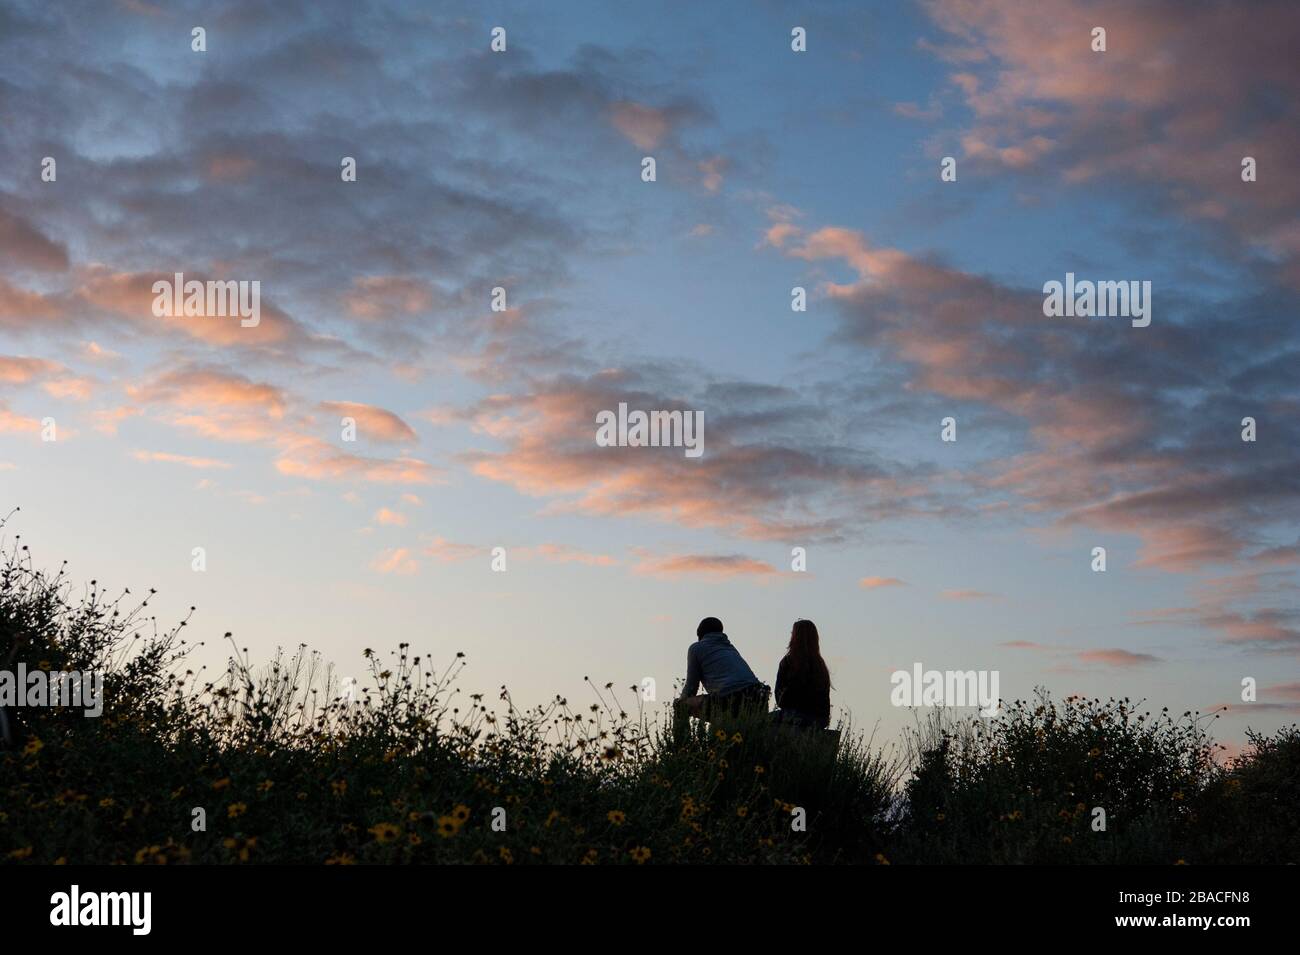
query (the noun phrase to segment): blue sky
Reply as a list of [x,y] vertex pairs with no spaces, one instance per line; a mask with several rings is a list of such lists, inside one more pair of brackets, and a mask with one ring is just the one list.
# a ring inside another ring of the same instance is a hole
[[[1242,19],[1222,4],[1042,2],[1030,14],[1010,3],[621,5],[599,4],[151,4],[137,0],[69,10],[12,2],[0,6],[0,251],[0,503],[43,562],[138,591],[157,586],[160,621],[195,605],[201,660],[220,667],[225,630],[260,658],[303,641],[358,675],[361,649],[407,642],[437,660],[468,653],[467,689],[509,685],[518,700],[583,699],[582,679],[672,686],[699,617],[717,614],[763,678],[771,680],[794,618],[815,619],[834,675],[836,713],[893,731],[911,719],[887,704],[893,668],[1000,669],[1003,694],[1125,694],[1181,711],[1238,702],[1242,677],[1258,678],[1261,703],[1232,706],[1218,734],[1232,744],[1299,711],[1297,290],[1296,79],[1287,46],[1300,29],[1294,10],[1261,1]],[[706,455],[693,465],[676,449],[596,448],[593,413],[622,401],[703,411]],[[255,330],[217,316],[162,321],[150,312],[151,282],[175,274],[261,281],[265,315]],[[1154,323],[1044,317],[1041,286],[1065,276],[1153,282]],[[358,442],[340,439],[340,401],[358,418]],[[511,312],[489,311],[492,287],[506,287]],[[809,290],[808,312],[789,310],[794,285]],[[790,571],[791,548],[807,548],[808,573]],[[957,418],[958,441],[939,441],[940,419]],[[1244,415],[1260,422],[1257,442],[1239,440]],[[1109,550],[1105,575],[1088,567],[1096,545]],[[342,156],[358,159],[357,182],[338,176]],[[957,159],[957,182],[940,182],[942,157]],[[807,29],[808,52],[790,50],[792,27]],[[1241,157],[1258,159],[1258,180],[1242,182]],[[507,51],[489,51],[494,26],[507,28]],[[1109,31],[1105,53],[1089,48],[1096,24]],[[645,155],[657,159],[658,181],[640,181]],[[508,571],[489,569],[495,546],[507,548]],[[208,570],[190,569],[194,546],[207,549]],[[58,441],[40,440],[45,417],[58,421]],[[57,159],[57,181],[39,178],[45,156]],[[205,27],[207,51],[191,50],[193,27]]]

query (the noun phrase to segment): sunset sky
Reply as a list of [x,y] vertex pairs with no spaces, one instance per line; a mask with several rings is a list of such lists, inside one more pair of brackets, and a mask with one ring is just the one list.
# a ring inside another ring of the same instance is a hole
[[[439,662],[466,652],[465,689],[589,702],[582,678],[626,686],[652,677],[666,700],[701,616],[717,615],[761,678],[772,682],[794,619],[816,620],[833,677],[835,714],[890,737],[913,717],[888,703],[893,669],[999,669],[1001,695],[1125,695],[1179,711],[1233,704],[1215,734],[1230,745],[1300,715],[1300,175],[1300,10],[1292,3],[952,0],[917,3],[148,3],[0,3],[0,508],[42,565],[139,593],[156,586],[162,625],[198,606],[190,628],[209,666],[224,664],[226,630],[258,660],[303,642],[358,676],[363,648],[411,647]],[[1042,286],[1070,273],[1090,279],[1152,282],[1152,321],[1045,317]],[[597,447],[595,415],[619,406],[702,410],[705,449]],[[261,281],[261,319],[154,316],[152,283],[180,271],[188,278]],[[1259,703],[1240,703],[1242,678],[1258,680]],[[940,182],[942,157],[957,159],[957,182]],[[792,287],[808,289],[807,312],[791,311]],[[356,418],[358,441],[342,441],[340,418]],[[791,51],[793,27],[806,28],[807,52]],[[806,548],[807,572],[791,571],[793,547]],[[1090,569],[1095,546],[1107,548],[1107,572]],[[508,570],[492,571],[491,548],[505,547]],[[641,181],[644,156],[656,158],[657,182]],[[342,157],[356,158],[357,181],[342,181]],[[506,52],[488,48],[496,26],[507,30]],[[1090,49],[1094,26],[1107,30],[1106,52]],[[205,28],[207,52],[191,50],[192,28]],[[1257,181],[1242,181],[1242,157],[1256,159]],[[1257,441],[1240,439],[1245,416],[1257,420]],[[206,549],[207,571],[191,570],[193,548]],[[488,307],[499,285],[510,309]],[[939,440],[950,415],[959,439]]]

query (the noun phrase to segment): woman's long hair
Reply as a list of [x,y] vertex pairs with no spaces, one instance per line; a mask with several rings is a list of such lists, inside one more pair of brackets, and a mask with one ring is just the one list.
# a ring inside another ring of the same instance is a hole
[[828,668],[820,653],[818,629],[811,620],[800,619],[793,624],[787,655],[791,675],[801,675],[820,691],[828,693],[832,686]]

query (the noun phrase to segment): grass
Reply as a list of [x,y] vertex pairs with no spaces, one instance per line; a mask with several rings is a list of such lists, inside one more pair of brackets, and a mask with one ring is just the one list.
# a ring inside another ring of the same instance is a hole
[[613,686],[592,686],[592,702],[581,708],[561,699],[521,710],[503,687],[494,701],[457,691],[463,657],[438,671],[404,644],[388,655],[364,651],[371,678],[349,699],[326,662],[303,647],[255,668],[234,645],[227,672],[212,682],[188,669],[187,621],[159,631],[144,599],[104,593],[94,582],[77,597],[64,571],[47,575],[16,542],[0,565],[0,666],[105,672],[104,711],[99,719],[61,708],[21,709],[16,744],[0,753],[0,860],[10,863],[567,863],[1205,863],[1295,862],[1300,856],[1300,734],[1294,726],[1252,740],[1248,755],[1217,765],[1202,717],[1141,713],[1126,699],[1013,702],[995,720],[957,720],[939,711],[918,725],[901,746],[881,751],[868,735],[846,726],[837,747],[796,731],[774,729],[758,713],[675,736],[659,711],[623,707]]

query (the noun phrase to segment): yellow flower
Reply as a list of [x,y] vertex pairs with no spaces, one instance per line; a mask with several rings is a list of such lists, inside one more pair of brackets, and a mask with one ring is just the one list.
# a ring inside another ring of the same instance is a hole
[[33,847],[29,845],[21,849],[17,849],[9,852],[7,857],[11,859],[20,860],[28,858],[33,854]]
[[452,816],[444,815],[439,817],[438,824],[438,833],[443,838],[449,838],[457,834],[461,826],[460,822]]
[[257,789],[260,792],[265,793],[270,791],[274,784],[274,781],[268,779],[258,784]]
[[354,856],[348,853],[341,853],[343,854],[329,857],[325,862],[326,865],[354,865],[356,860]]
[[223,790],[229,787],[231,781],[229,777],[226,777],[221,779],[214,781],[211,786],[212,789],[218,791]]
[[257,837],[251,837],[244,839],[229,837],[222,841],[226,848],[236,852],[240,861],[248,861],[251,849],[257,845]]
[[333,792],[336,796],[341,796],[345,794],[347,790],[347,782],[344,778],[340,780],[332,781],[330,785]]
[[228,806],[228,818],[232,819],[237,818],[245,813],[247,809],[247,805],[241,801],[236,803],[233,803]]
[[32,737],[23,748],[23,756],[34,756],[44,747],[44,743],[37,737]]
[[580,864],[585,865],[595,865],[598,860],[598,853],[596,849],[588,849],[583,858]]
[[735,732],[731,738],[731,742],[735,744],[743,743],[743,737],[739,732]]
[[400,835],[401,829],[394,824],[393,823],[379,823],[367,830],[374,835],[376,841],[382,844],[386,844],[395,840]]
[[618,826],[623,824],[626,818],[625,814],[619,810],[612,810],[607,813],[607,819],[614,825]]
[[412,846],[417,846],[421,844],[423,840],[418,833],[410,833],[408,836],[408,843]]
[[651,858],[651,850],[647,847],[643,846],[639,846],[628,851],[637,864],[643,864]]
[[889,860],[882,853],[878,853],[875,855],[875,859],[878,864],[885,865],[890,865]]
[[739,806],[736,811],[739,818],[746,818],[749,810],[747,806]]
[[761,775],[765,773],[765,768],[759,764],[754,767],[754,771],[756,775]]
[[513,855],[510,849],[504,845],[499,848],[499,857],[507,864],[513,864]]
[[462,824],[468,820],[470,816],[470,810],[468,806],[461,804],[457,804],[453,809],[451,814],[458,822]]
[[99,801],[99,806],[102,808],[106,808],[110,807],[114,805],[114,799],[110,797],[105,797]]
[[719,729],[715,733],[716,738],[720,741],[727,741],[727,735],[724,730]]

